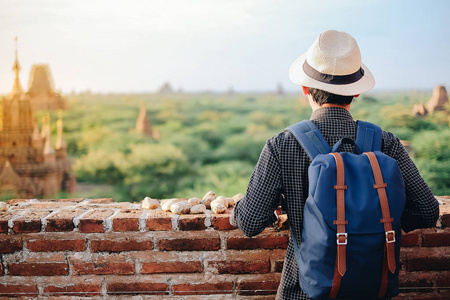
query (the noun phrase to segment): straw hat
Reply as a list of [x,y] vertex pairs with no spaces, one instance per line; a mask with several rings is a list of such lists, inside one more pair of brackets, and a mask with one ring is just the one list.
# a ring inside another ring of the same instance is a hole
[[363,93],[373,88],[375,84],[375,80],[372,74],[366,66],[361,63],[361,56],[359,48],[355,39],[347,33],[333,30],[329,30],[321,33],[317,39],[308,50],[308,51],[295,60],[291,66],[289,72],[289,76],[292,82],[303,86],[315,88],[327,91],[334,94],[351,96]]

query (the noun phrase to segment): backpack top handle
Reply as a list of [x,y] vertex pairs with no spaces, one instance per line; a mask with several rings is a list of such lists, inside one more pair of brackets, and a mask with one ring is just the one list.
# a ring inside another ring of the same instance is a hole
[[354,153],[357,154],[362,154],[362,152],[358,146],[355,141],[349,138],[342,138],[334,145],[331,151],[332,152],[340,152],[342,144],[350,144],[354,146]]

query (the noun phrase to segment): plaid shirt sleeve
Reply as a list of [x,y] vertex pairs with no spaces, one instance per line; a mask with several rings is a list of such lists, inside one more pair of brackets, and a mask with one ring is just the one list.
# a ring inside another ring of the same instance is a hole
[[274,223],[278,219],[274,211],[278,207],[282,187],[281,172],[280,165],[273,147],[269,139],[264,147],[260,155],[259,160],[251,176],[245,197],[236,204],[229,222],[240,228],[245,235],[250,237],[261,233],[265,227]]

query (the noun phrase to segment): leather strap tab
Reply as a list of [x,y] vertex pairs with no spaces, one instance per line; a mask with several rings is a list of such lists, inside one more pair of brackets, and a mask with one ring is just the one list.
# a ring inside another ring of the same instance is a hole
[[384,228],[386,233],[386,237],[387,261],[389,269],[394,274],[396,267],[394,246],[395,238],[395,233],[392,229],[392,222],[388,221],[393,220],[390,215],[390,213],[387,196],[385,188],[387,184],[383,182],[383,179],[380,167],[377,158],[373,152],[363,152],[368,158],[370,162],[372,169],[375,181],[374,187],[377,191],[379,198],[383,219],[380,222],[384,224]]
[[339,222],[336,220],[334,220],[333,223],[335,225],[347,225],[348,223],[349,222],[345,220],[344,222]]
[[338,271],[338,260],[336,256],[336,260],[334,273],[333,282],[331,290],[329,297],[329,299],[334,299],[336,298],[340,287],[341,281],[341,276]]
[[336,194],[337,220],[334,221],[337,226],[337,268],[340,275],[344,276],[346,269],[346,255],[347,235],[345,229],[345,225],[349,223],[345,219],[345,190],[346,188],[344,180],[345,179],[343,159],[339,153],[330,153],[335,159],[336,163],[337,177],[337,181],[335,186]]
[[334,185],[334,189],[339,190],[346,190],[347,188],[347,186],[345,185]]
[[375,189],[382,188],[386,188],[387,187],[387,183],[383,183],[381,184],[377,184],[373,185],[374,190]]

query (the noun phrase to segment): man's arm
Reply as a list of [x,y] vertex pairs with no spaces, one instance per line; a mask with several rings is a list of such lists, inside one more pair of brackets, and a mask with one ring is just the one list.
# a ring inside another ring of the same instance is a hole
[[402,217],[402,229],[407,232],[415,229],[422,228],[434,227],[439,216],[439,204],[426,183],[419,173],[417,168],[398,138],[391,133],[384,132],[386,139],[388,148],[386,153],[390,156],[397,160],[399,166],[402,174],[405,185],[406,199],[405,208]]
[[231,224],[240,228],[246,236],[254,236],[262,232],[268,226],[278,220],[275,211],[279,204],[280,194],[282,189],[281,174],[280,166],[272,145],[269,140],[264,147],[262,151],[258,162],[251,176],[246,195],[243,199],[236,203],[230,221]]

